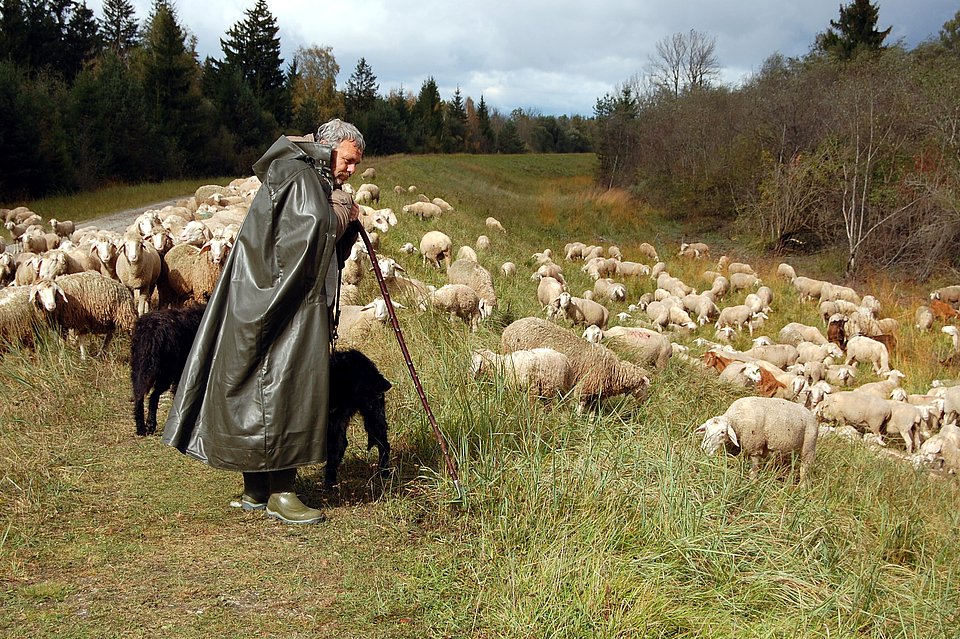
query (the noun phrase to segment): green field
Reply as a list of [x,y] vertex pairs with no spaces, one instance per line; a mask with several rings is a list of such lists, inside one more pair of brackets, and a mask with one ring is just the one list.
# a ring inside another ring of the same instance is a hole
[[[458,247],[489,233],[493,247],[479,259],[494,275],[500,306],[475,334],[437,314],[401,310],[400,322],[434,414],[458,460],[467,499],[458,502],[392,332],[384,329],[361,345],[395,386],[386,396],[396,470],[386,484],[374,478],[375,454],[364,451],[361,426],[353,424],[338,493],[321,492],[323,467],[300,469],[300,491],[308,504],[325,508],[327,522],[297,528],[228,507],[241,490],[240,475],[210,469],[151,438],[134,437],[126,339],[117,339],[105,360],[81,360],[77,350],[52,338],[32,350],[11,348],[0,357],[0,621],[2,637],[811,637],[960,637],[960,492],[956,478],[936,476],[852,443],[822,438],[809,486],[796,487],[781,469],[766,467],[751,481],[744,458],[703,455],[693,429],[740,395],[678,360],[654,376],[647,401],[612,397],[597,411],[577,415],[575,401],[530,402],[497,380],[474,380],[468,371],[472,348],[498,349],[500,331],[515,318],[539,314],[531,253],[551,247],[576,295],[592,284],[576,263],[562,262],[564,243],[617,244],[628,260],[642,241],[653,242],[673,274],[699,286],[699,272],[715,264],[678,261],[679,239],[704,239],[721,252],[751,261],[775,292],[774,312],[763,332],[773,336],[789,320],[817,324],[815,306],[801,304],[774,272],[778,258],[752,255],[732,237],[676,226],[623,193],[595,190],[593,155],[373,157],[384,206],[393,206],[401,222],[382,237],[382,253],[395,256],[413,276],[439,286],[445,275],[396,250],[434,227],[447,233]],[[895,366],[909,375],[904,386],[920,392],[935,378],[958,376],[938,363],[949,347],[943,334],[918,334],[911,328],[913,308],[925,291],[876,277],[857,284],[861,292],[873,292],[901,325]],[[393,185],[412,185],[430,197],[441,196],[456,208],[436,221],[421,221],[400,212],[414,196],[394,194]],[[103,214],[191,191],[195,184],[134,200],[97,196]],[[801,273],[834,278],[835,255],[819,255],[792,262]],[[654,287],[649,278],[629,283],[629,302]],[[487,215],[500,219],[508,234],[490,234],[483,225]],[[520,267],[512,279],[498,274],[507,259]],[[370,298],[377,293],[372,276],[361,287]],[[710,325],[678,342],[714,334]],[[611,303],[611,316],[627,307]]]

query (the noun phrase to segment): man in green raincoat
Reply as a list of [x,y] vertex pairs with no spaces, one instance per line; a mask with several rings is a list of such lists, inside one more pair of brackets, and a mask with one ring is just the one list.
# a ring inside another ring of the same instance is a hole
[[239,504],[246,510],[266,509],[267,514],[289,523],[314,523],[323,519],[322,511],[305,506],[293,491],[297,467],[323,462],[326,457],[326,430],[329,398],[330,308],[336,297],[338,280],[337,243],[343,255],[355,239],[359,209],[340,187],[353,173],[366,147],[362,135],[354,126],[335,119],[321,126],[314,141],[280,137],[252,168],[262,184],[247,214],[202,319],[163,431],[162,441],[215,468],[243,472],[244,488]]

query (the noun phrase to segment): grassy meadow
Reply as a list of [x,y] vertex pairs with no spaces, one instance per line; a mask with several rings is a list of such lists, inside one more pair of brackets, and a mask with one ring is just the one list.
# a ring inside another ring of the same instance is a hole
[[[851,442],[821,438],[810,485],[796,487],[783,470],[768,465],[751,481],[747,459],[704,455],[692,430],[740,395],[677,360],[653,376],[649,399],[611,398],[596,411],[577,415],[574,398],[532,403],[495,379],[472,379],[469,369],[472,348],[499,349],[499,332],[514,319],[539,314],[531,253],[550,247],[576,295],[592,285],[578,264],[562,262],[564,243],[615,244],[632,260],[641,241],[653,242],[673,274],[694,285],[722,252],[751,262],[775,291],[774,312],[761,333],[774,336],[790,320],[818,324],[815,305],[799,303],[788,286],[774,277],[778,257],[754,255],[740,239],[670,223],[625,194],[594,188],[595,159],[590,155],[373,157],[383,206],[393,207],[401,222],[382,237],[381,253],[397,258],[412,276],[440,286],[445,275],[396,250],[431,229],[443,230],[460,247],[487,233],[493,244],[479,259],[494,275],[500,306],[476,333],[437,314],[400,310],[400,324],[431,407],[458,462],[467,498],[458,501],[392,331],[382,329],[360,345],[395,385],[386,396],[395,473],[381,482],[360,425],[353,424],[338,491],[322,492],[322,467],[301,469],[299,487],[308,504],[325,508],[326,522],[300,528],[228,507],[241,490],[240,474],[212,470],[151,438],[134,437],[126,339],[117,339],[104,360],[81,360],[76,350],[51,336],[34,349],[10,348],[0,356],[0,637],[585,637],[960,637],[960,491],[956,478],[935,476]],[[893,360],[910,392],[923,391],[932,379],[959,376],[938,363],[950,350],[947,335],[913,331],[913,310],[929,289],[948,282],[905,283],[870,273],[851,285],[878,296],[888,314],[900,319],[899,349]],[[421,221],[400,211],[414,196],[394,194],[396,183],[448,200],[456,209],[438,220]],[[842,257],[825,254],[790,259],[799,273],[836,280]],[[705,240],[715,249],[711,262],[682,262],[675,256],[680,238]],[[144,194],[104,206],[103,213],[178,195]],[[628,282],[630,302],[654,286],[647,278]],[[492,234],[483,227],[486,216],[499,218],[508,234]],[[692,347],[695,336],[714,336],[710,326],[674,340]],[[519,266],[513,278],[501,276],[498,266],[509,259]],[[372,275],[360,287],[370,298],[379,293]],[[611,317],[627,307],[610,303]],[[861,381],[876,379],[862,366]]]

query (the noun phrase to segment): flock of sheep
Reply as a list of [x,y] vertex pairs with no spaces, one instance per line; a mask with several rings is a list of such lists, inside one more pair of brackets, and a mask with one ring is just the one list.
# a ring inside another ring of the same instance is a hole
[[[780,264],[776,272],[800,300],[817,304],[823,327],[790,322],[773,339],[759,335],[778,305],[773,291],[749,264],[720,257],[714,266],[706,243],[682,243],[674,259],[682,264],[712,265],[701,272],[701,291],[670,273],[653,245],[642,243],[630,257],[617,248],[569,242],[555,262],[552,248],[503,263],[492,273],[477,259],[495,243],[505,243],[506,229],[493,216],[485,219],[486,234],[458,248],[443,228],[460,223],[452,206],[442,199],[418,195],[416,187],[394,187],[396,195],[416,198],[401,211],[435,227],[401,246],[394,257],[380,254],[380,235],[404,232],[393,209],[372,207],[380,202],[380,190],[371,180],[360,185],[354,194],[392,300],[397,307],[439,311],[475,330],[498,307],[497,283],[521,276],[518,264],[531,264],[529,288],[542,314],[517,320],[502,330],[499,353],[485,348],[472,353],[474,375],[496,375],[533,396],[550,399],[572,395],[580,411],[604,398],[624,394],[646,398],[654,374],[676,360],[750,394],[696,428],[705,451],[743,452],[751,458],[753,473],[762,459],[772,454],[800,456],[800,479],[805,478],[814,459],[817,437],[825,433],[903,442],[904,458],[960,472],[960,386],[944,381],[917,395],[903,389],[904,374],[890,366],[899,328],[895,319],[884,317],[877,297],[835,284],[798,275],[790,264]],[[67,334],[104,334],[104,348],[115,331],[131,332],[138,317],[160,307],[202,304],[208,297],[259,184],[255,177],[220,186],[204,186],[189,200],[141,215],[121,234],[49,219],[48,225],[24,207],[0,212],[20,252],[8,252],[0,242],[0,340],[31,342],[37,323],[50,322]],[[362,300],[361,283],[373,266],[362,242],[356,243],[341,275],[339,339],[358,345],[389,318],[384,299]],[[916,329],[927,332],[939,323],[959,353],[960,285],[932,291],[929,303],[916,310]],[[438,287],[411,277],[401,263],[419,251],[422,268],[444,270],[446,283]],[[587,275],[594,285],[577,295],[570,291],[563,271],[575,268]],[[730,343],[745,332],[755,339],[751,349],[735,350]],[[867,370],[883,378],[878,382],[856,384]],[[650,289],[631,300],[629,290]],[[374,180],[376,171],[369,168],[363,179]]]

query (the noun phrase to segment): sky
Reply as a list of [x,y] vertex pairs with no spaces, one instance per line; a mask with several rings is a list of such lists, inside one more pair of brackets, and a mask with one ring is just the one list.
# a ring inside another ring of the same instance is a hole
[[[535,115],[592,115],[596,99],[616,92],[625,82],[648,71],[657,43],[676,34],[694,30],[715,40],[715,55],[721,67],[720,82],[733,87],[760,69],[769,55],[802,56],[808,52],[817,35],[839,17],[839,8],[853,0],[595,0],[491,0],[460,2],[453,0],[345,0],[336,4],[319,0],[268,0],[268,6],[277,22],[285,68],[298,47],[329,46],[341,70],[336,82],[342,90],[362,56],[377,78],[381,96],[398,89],[415,95],[428,77],[435,79],[442,99],[450,100],[458,87],[462,96],[478,102],[482,94],[488,106],[506,115],[517,107]],[[943,24],[954,17],[960,7],[956,0],[873,0],[879,8],[878,29],[893,27],[887,43],[902,42],[909,48],[937,36]],[[171,0],[182,26],[197,37],[199,58],[223,59],[220,39],[255,6],[257,0]],[[152,0],[132,0],[139,22],[148,16]],[[87,0],[88,7],[102,17],[102,0]]]

